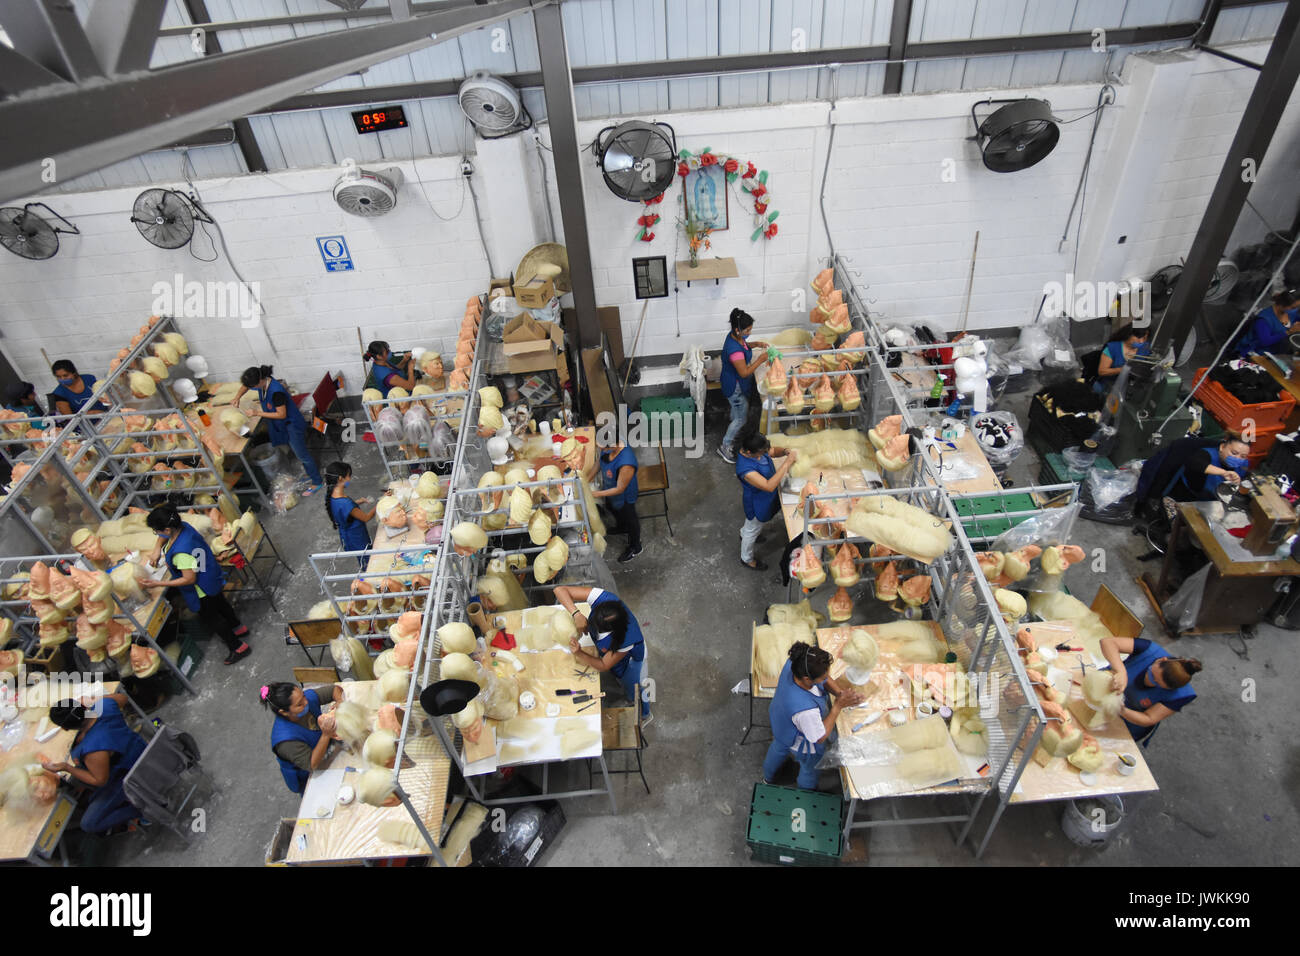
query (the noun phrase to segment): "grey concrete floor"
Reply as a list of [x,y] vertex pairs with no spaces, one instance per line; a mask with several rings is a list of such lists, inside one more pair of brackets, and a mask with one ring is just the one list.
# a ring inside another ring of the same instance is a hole
[[[748,698],[731,690],[748,675],[750,625],[785,596],[775,571],[785,533],[773,522],[758,548],[773,570],[755,574],[738,563],[738,529],[743,517],[733,470],[714,454],[724,417],[716,408],[709,416],[705,457],[688,461],[682,449],[668,450],[673,537],[660,519],[644,522],[645,552],[628,565],[613,562],[622,540],[611,541],[610,564],[619,592],[642,622],[658,694],[644,758],[651,794],[647,795],[635,775],[616,777],[617,816],[603,798],[566,801],[567,825],[543,861],[545,865],[729,865],[749,863],[744,839],[747,809],[767,743],[739,744],[747,723]],[[857,858],[884,865],[1205,865],[1250,866],[1300,863],[1296,833],[1300,825],[1300,752],[1283,731],[1295,698],[1297,634],[1263,625],[1249,641],[1221,636],[1189,637],[1177,642],[1177,654],[1199,657],[1206,669],[1196,679],[1198,701],[1163,725],[1147,756],[1161,790],[1129,804],[1124,827],[1103,851],[1079,848],[1062,835],[1060,803],[1009,808],[981,860],[955,843],[946,826],[880,828],[853,839]],[[298,799],[284,787],[269,747],[270,718],[257,703],[257,688],[266,681],[287,679],[303,654],[283,641],[285,613],[301,613],[320,597],[305,555],[338,544],[318,497],[285,514],[271,516],[266,526],[297,573],[277,592],[280,614],[264,604],[248,604],[242,612],[253,633],[254,655],[237,666],[224,667],[215,641],[197,675],[198,697],[169,700],[160,715],[194,734],[221,790],[204,801],[208,829],[188,848],[170,833],[113,837],[105,861],[120,865],[259,866],[280,817],[294,815]],[[1081,521],[1076,541],[1107,551],[1105,582],[1146,623],[1148,636],[1158,637],[1158,625],[1134,581],[1146,544],[1127,528]],[[374,494],[381,472],[375,448],[360,443],[350,450],[360,494]],[[1067,585],[1087,603],[1099,581],[1084,563],[1068,571]],[[1028,448],[1010,470],[1015,484],[1029,484],[1039,465]],[[1243,703],[1243,681],[1254,680],[1257,698]],[[1003,401],[1023,413],[1027,393]],[[903,801],[900,813],[916,815],[917,801]]]

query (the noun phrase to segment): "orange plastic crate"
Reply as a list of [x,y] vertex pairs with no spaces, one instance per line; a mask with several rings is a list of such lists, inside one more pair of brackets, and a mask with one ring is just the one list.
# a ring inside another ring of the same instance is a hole
[[[1193,394],[1224,428],[1237,432],[1242,430],[1248,420],[1253,422],[1257,433],[1283,426],[1296,404],[1295,398],[1279,387],[1279,399],[1273,402],[1253,404],[1242,403],[1217,382],[1206,379]],[[1197,381],[1206,373],[1207,369],[1198,369],[1193,381]]]

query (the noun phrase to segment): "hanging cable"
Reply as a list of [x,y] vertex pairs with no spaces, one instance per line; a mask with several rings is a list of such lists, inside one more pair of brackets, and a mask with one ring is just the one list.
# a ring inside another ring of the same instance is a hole
[[828,65],[830,73],[828,123],[830,130],[819,196],[819,206],[822,220],[828,243],[830,260],[833,265],[836,257],[835,247],[829,226],[825,205],[826,189],[836,129],[833,119],[837,92],[837,65]]
[[1260,303],[1266,294],[1271,294],[1272,290],[1282,277],[1283,271],[1300,244],[1300,234],[1291,244],[1283,260],[1279,263],[1272,276],[1272,281],[1264,285],[1235,328],[1227,337],[1212,361],[1208,365],[1204,373],[1193,385],[1188,394],[1157,428],[1152,435],[1158,435],[1169,422],[1191,399],[1197,390],[1218,364],[1227,350],[1247,323],[1255,316]]
[[[1077,235],[1081,235],[1081,226],[1083,214],[1083,201],[1087,178],[1094,149],[1095,141],[1103,113],[1103,107],[1115,103],[1115,89],[1109,84],[1104,84],[1099,91],[1097,108],[1093,111],[1094,121],[1085,160],[1063,232],[1058,243],[1058,252],[1068,239],[1070,227],[1073,221],[1076,207],[1079,211],[1079,222],[1080,228]],[[1078,252],[1078,243],[1077,238],[1074,256],[1074,267],[1077,272]]]
[[542,197],[548,225],[548,241],[556,242],[556,234],[550,202],[550,196],[545,157],[542,153],[543,146],[539,132],[535,131],[534,136],[536,151],[541,171],[543,188]]
[[[464,177],[467,183],[475,214],[479,237],[491,277],[497,277],[497,273],[493,264],[485,237],[480,208],[472,182],[472,173],[465,173]],[[462,158],[462,163],[469,163],[468,155]]]

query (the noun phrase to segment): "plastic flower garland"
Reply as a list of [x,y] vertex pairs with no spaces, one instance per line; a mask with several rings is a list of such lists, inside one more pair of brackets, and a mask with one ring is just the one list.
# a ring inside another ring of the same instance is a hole
[[[761,236],[770,240],[777,235],[778,227],[775,221],[780,214],[776,209],[769,210],[771,198],[767,185],[768,171],[758,170],[752,162],[744,162],[726,155],[713,153],[708,146],[698,153],[682,150],[679,154],[678,175],[683,178],[703,166],[722,165],[728,184],[740,179],[740,188],[753,199],[753,231],[750,241],[757,241]],[[643,215],[636,220],[640,229],[636,238],[640,241],[650,242],[656,237],[652,229],[662,218],[651,208],[662,202],[664,193],[643,202]]]

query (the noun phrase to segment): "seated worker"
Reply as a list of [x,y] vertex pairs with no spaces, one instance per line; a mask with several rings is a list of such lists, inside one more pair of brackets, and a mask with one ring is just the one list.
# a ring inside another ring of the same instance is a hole
[[[1100,640],[1100,649],[1113,671],[1111,689],[1124,693],[1124,706],[1120,713],[1135,741],[1147,743],[1156,725],[1194,700],[1197,695],[1190,685],[1191,678],[1203,669],[1199,660],[1174,658],[1164,648],[1152,641],[1138,638],[1107,637]],[[1128,654],[1127,658],[1121,663],[1120,654]]]
[[90,698],[62,700],[51,707],[49,713],[51,723],[75,734],[67,761],[41,763],[45,770],[55,773],[68,773],[73,780],[86,786],[93,794],[79,824],[84,833],[104,834],[140,818],[140,812],[124,795],[124,779],[146,749],[147,742],[127,725],[122,710],[128,700],[124,693],[105,695],[97,701]]
[[380,340],[369,342],[364,358],[372,362],[365,384],[367,388],[373,387],[379,390],[384,398],[388,397],[390,390],[395,387],[401,387],[409,392],[414,386],[419,374],[418,370],[412,366],[412,360],[409,352],[399,358],[392,351],[387,342]]
[[35,386],[29,382],[16,382],[10,384],[6,390],[4,408],[29,418],[39,418],[45,416],[45,411],[41,406],[35,392]]
[[1093,386],[1096,391],[1103,392],[1108,390],[1125,365],[1138,355],[1150,355],[1150,347],[1147,343],[1148,332],[1144,329],[1135,329],[1131,324],[1123,327],[1116,332],[1101,350]]
[[1287,290],[1273,295],[1271,305],[1264,308],[1257,314],[1235,345],[1236,353],[1243,358],[1264,352],[1280,352],[1289,353],[1293,351],[1289,337],[1300,314],[1300,292]]
[[1174,502],[1215,500],[1218,488],[1225,482],[1235,486],[1241,481],[1249,467],[1250,444],[1230,434],[1220,439],[1189,438],[1179,439],[1154,454],[1143,466],[1137,489],[1137,500],[1163,499],[1166,515],[1172,520]]
[[[79,411],[90,403],[97,380],[94,375],[81,375],[71,361],[64,359],[53,362],[51,369],[59,384],[51,393],[55,398],[55,413],[62,415],[70,415]],[[90,406],[89,411],[99,412],[109,410],[102,402],[96,401]]]

